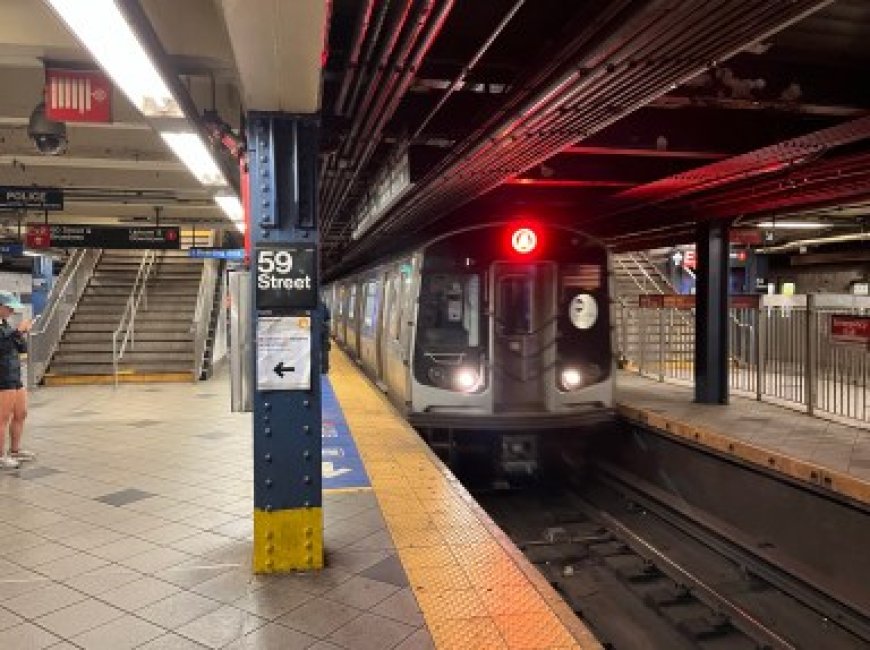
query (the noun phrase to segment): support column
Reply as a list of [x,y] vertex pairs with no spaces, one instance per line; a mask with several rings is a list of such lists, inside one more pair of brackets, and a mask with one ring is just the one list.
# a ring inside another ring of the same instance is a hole
[[698,225],[697,234],[696,320],[695,333],[695,401],[700,403],[717,404],[727,404],[729,399],[728,376],[728,305],[729,229],[727,224],[706,222]]
[[320,382],[322,313],[319,297],[319,240],[316,203],[317,123],[313,117],[288,116],[254,112],[248,115],[249,202],[249,234],[252,246],[251,259],[254,366],[254,539],[253,568],[258,574],[319,568],[323,566],[323,528],[321,472],[321,391]]

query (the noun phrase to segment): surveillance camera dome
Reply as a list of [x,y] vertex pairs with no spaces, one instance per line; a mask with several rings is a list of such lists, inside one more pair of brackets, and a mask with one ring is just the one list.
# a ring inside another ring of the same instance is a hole
[[28,135],[33,141],[40,154],[47,155],[59,155],[65,153],[68,145],[66,123],[49,120],[46,116],[44,102],[36,106],[31,115],[28,127]]

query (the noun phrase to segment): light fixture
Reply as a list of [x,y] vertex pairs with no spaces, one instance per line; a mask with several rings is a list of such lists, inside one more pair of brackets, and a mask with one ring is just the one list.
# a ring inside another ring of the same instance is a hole
[[228,217],[238,231],[244,233],[246,229],[245,217],[243,208],[241,202],[237,196],[232,194],[222,194],[214,197],[215,202]]
[[161,136],[170,148],[189,170],[203,185],[215,187],[226,186],[228,182],[217,165],[211,153],[207,148],[200,136],[192,132],[180,132],[166,131],[161,132]]
[[582,382],[582,375],[580,371],[574,368],[565,368],[561,374],[561,379],[563,387],[568,390],[576,389]]
[[478,374],[473,369],[467,368],[462,368],[457,371],[455,379],[458,387],[465,392],[471,392],[477,387],[479,379]]
[[118,87],[141,113],[148,117],[165,117],[184,118],[184,113],[152,60],[139,41],[131,27],[118,8],[114,0],[47,0],[56,12]]
[[757,224],[759,228],[767,229],[804,230],[822,229],[832,227],[829,223],[802,221],[765,221]]

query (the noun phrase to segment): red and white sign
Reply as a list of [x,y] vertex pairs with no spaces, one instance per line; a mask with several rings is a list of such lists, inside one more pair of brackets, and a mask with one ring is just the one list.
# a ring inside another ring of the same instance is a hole
[[697,263],[697,255],[695,250],[691,249],[686,249],[688,250],[683,251],[683,257],[682,264],[684,268],[696,269]]
[[48,68],[45,72],[45,110],[47,119],[62,122],[91,122],[106,123],[112,121],[111,108],[112,86],[108,78],[100,72],[94,71],[65,70]]
[[761,229],[742,228],[740,229],[733,229],[729,231],[729,242],[736,244],[740,244],[748,246],[754,246],[761,245],[763,242]]
[[28,225],[26,230],[25,241],[27,248],[34,249],[45,249],[51,247],[51,229],[49,225],[40,224],[38,225]]
[[836,343],[844,343],[870,345],[870,316],[861,316],[831,315],[830,328],[831,340]]

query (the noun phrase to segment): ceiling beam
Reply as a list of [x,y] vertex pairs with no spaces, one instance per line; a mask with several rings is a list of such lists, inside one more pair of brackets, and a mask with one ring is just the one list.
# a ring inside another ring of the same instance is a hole
[[584,146],[578,145],[569,147],[561,152],[562,154],[581,155],[624,156],[658,158],[696,159],[701,160],[717,160],[726,158],[731,154],[716,152],[676,150],[668,150],[597,146]]

